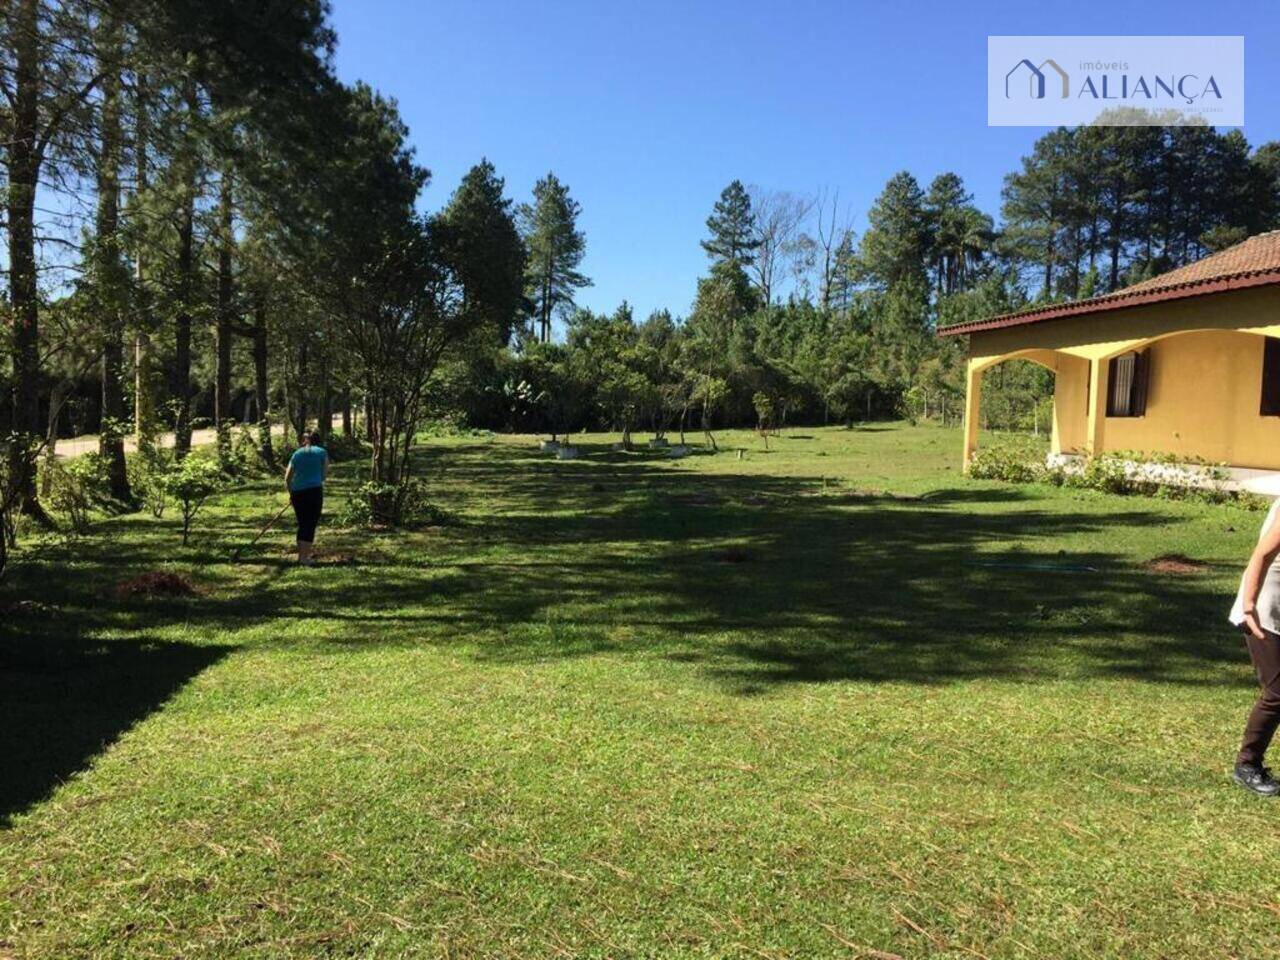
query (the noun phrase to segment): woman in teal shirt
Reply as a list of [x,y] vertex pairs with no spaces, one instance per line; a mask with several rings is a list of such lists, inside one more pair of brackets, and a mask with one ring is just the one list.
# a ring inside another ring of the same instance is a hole
[[298,562],[305,566],[313,566],[312,549],[315,532],[323,507],[323,485],[327,476],[328,458],[326,451],[320,446],[321,438],[317,432],[309,432],[300,438],[302,444],[291,456],[285,474],[285,480],[297,521]]

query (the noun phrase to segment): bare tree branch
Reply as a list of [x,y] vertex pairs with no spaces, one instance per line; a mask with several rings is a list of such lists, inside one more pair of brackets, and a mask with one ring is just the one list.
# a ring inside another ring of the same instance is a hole
[[753,185],[749,187],[756,228],[756,238],[759,242],[751,268],[753,279],[766,305],[772,303],[777,293],[777,285],[784,269],[787,249],[812,211],[817,201],[812,197],[794,194],[788,191],[772,190]]

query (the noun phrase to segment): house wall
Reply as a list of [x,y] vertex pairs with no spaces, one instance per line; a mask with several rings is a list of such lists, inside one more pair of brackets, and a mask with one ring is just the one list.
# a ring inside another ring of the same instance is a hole
[[[1079,453],[1131,450],[1199,457],[1236,466],[1280,469],[1280,418],[1259,415],[1263,334],[1280,337],[1280,287],[1259,287],[976,333],[970,336],[970,384],[989,366],[1019,355],[1040,361],[1056,371],[1053,451]],[[1152,348],[1152,373],[1146,416],[1139,418],[1104,417],[1108,359],[1129,350]],[[977,442],[976,433],[966,429],[966,459]]]
[[1082,454],[1086,450],[1089,361],[1059,353],[1055,372],[1054,423],[1051,447],[1053,453]]
[[1105,428],[1105,448],[1109,450],[1134,450],[1200,457],[1243,467],[1280,468],[1280,417],[1259,414],[1264,339],[1258,335],[1223,331],[1204,331],[1175,335],[1151,344],[1151,375],[1146,416],[1133,418],[1107,417]]

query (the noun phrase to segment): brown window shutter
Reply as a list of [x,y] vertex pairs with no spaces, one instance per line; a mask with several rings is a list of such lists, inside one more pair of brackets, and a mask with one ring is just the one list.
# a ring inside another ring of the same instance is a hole
[[1150,379],[1151,357],[1151,348],[1139,352],[1136,356],[1132,393],[1132,398],[1130,406],[1131,415],[1137,417],[1145,416]]
[[1106,416],[1112,417],[1117,415],[1117,408],[1115,392],[1114,388],[1116,383],[1118,368],[1117,358],[1112,358],[1108,363],[1107,390]]
[[1280,416],[1280,338],[1264,337],[1264,351],[1262,371],[1260,414],[1264,416]]

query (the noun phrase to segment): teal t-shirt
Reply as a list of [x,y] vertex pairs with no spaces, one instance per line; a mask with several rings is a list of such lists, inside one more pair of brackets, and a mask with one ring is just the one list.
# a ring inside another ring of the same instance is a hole
[[291,456],[290,463],[292,470],[290,481],[290,490],[295,492],[322,486],[324,477],[324,467],[327,457],[326,451],[321,447],[312,445],[298,448]]

